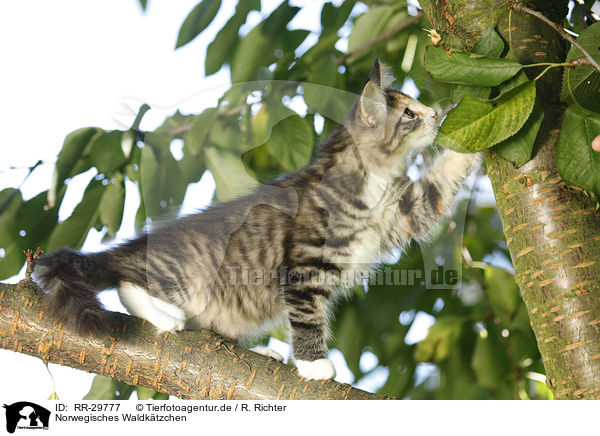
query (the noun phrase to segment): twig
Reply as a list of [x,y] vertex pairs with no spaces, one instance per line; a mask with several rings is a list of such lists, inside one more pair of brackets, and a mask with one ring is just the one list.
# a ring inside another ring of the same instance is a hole
[[566,40],[581,51],[591,66],[592,65],[600,73],[600,66],[589,53],[566,32],[562,26],[558,24],[551,21],[542,14],[523,5],[519,3],[514,2],[510,2],[508,6],[518,12],[524,12],[533,16],[539,19],[553,28]]
[[26,255],[26,259],[27,265],[25,275],[25,280],[31,280],[31,274],[34,272],[35,262],[44,251],[38,247],[34,253],[31,249],[23,250]]
[[338,65],[344,62],[348,58],[372,47],[378,43],[387,39],[419,20],[423,16],[424,12],[421,8],[416,15],[400,23],[386,32],[356,48],[337,58],[336,62]]

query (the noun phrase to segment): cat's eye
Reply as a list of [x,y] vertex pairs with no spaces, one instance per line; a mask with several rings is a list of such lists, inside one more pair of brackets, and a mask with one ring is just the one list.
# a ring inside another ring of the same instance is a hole
[[403,114],[403,117],[408,117],[406,118],[414,119],[416,117],[415,115],[410,109],[406,108]]

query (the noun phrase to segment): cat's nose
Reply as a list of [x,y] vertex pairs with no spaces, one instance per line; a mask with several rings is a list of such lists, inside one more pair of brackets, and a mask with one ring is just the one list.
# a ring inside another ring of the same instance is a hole
[[434,112],[432,116],[436,121],[438,119],[438,115],[437,112]]

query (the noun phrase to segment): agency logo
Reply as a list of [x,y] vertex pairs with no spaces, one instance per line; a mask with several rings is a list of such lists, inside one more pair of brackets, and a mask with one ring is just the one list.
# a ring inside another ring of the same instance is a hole
[[10,405],[4,405],[6,417],[6,428],[9,433],[14,433],[16,429],[48,429],[49,421],[51,412],[43,407],[34,403],[22,401],[24,402],[17,402]]

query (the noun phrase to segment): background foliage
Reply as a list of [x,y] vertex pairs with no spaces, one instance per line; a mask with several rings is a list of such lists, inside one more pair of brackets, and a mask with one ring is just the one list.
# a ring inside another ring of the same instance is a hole
[[[248,191],[258,184],[308,164],[316,146],[343,117],[355,94],[359,93],[376,54],[392,67],[400,85],[412,81],[418,89],[421,102],[439,109],[458,103],[443,125],[438,144],[463,151],[475,151],[494,146],[499,155],[521,166],[530,159],[535,135],[542,120],[532,83],[523,75],[523,66],[514,60],[493,28],[488,29],[473,51],[479,56],[460,53],[449,54],[441,47],[432,47],[430,35],[422,29],[430,27],[414,5],[403,1],[323,2],[318,33],[289,25],[302,8],[285,1],[245,34],[239,33],[249,14],[261,10],[260,0],[239,1],[235,12],[206,49],[205,75],[229,68],[233,84],[216,106],[197,114],[172,113],[156,131],[139,131],[140,120],[148,108],[144,106],[129,130],[106,131],[96,127],[84,127],[69,134],[58,157],[52,187],[26,202],[17,188],[0,191],[0,280],[18,273],[23,264],[23,249],[39,246],[48,251],[64,246],[81,247],[90,229],[106,230],[107,240],[117,233],[123,216],[126,179],[135,182],[143,199],[135,217],[138,229],[182,203],[188,184],[198,181],[208,169],[216,181],[215,201],[224,201]],[[383,380],[377,392],[402,398],[485,399],[550,398],[543,381],[543,367],[522,298],[512,276],[509,257],[495,206],[474,201],[464,205],[465,216],[442,226],[435,234],[430,247],[444,247],[436,261],[441,265],[462,265],[462,285],[456,289],[425,289],[424,284],[372,285],[357,288],[351,300],[337,304],[330,346],[341,351],[358,384],[374,376]],[[557,157],[559,170],[566,180],[592,193],[599,193],[598,161],[569,143],[579,136],[599,134],[598,101],[599,74],[588,65],[564,72],[563,99],[573,106],[566,112],[569,125]],[[570,21],[562,24],[580,34],[581,44],[598,57],[598,25],[590,11],[595,1],[571,2]],[[176,49],[187,44],[209,26],[221,6],[221,0],[200,1],[181,25]],[[72,177],[94,167],[99,171],[70,217],[59,223],[57,214]],[[134,388],[98,377],[89,396],[97,398],[127,398]],[[425,272],[424,249],[413,243],[391,268]],[[414,323],[431,322],[427,336],[415,342],[409,333]],[[175,155],[172,145],[183,141],[183,157]],[[137,389],[141,399],[155,394]],[[568,61],[580,55],[572,48]],[[284,339],[282,331],[271,335]],[[464,220],[462,245],[459,238]]]

